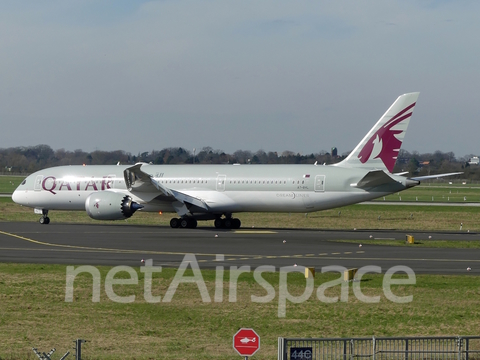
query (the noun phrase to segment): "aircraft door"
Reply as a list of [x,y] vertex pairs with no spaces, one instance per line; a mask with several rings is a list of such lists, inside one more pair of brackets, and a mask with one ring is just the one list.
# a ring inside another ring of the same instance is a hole
[[221,192],[225,191],[226,175],[218,175],[217,179],[216,188],[217,191]]
[[315,181],[314,188],[315,192],[324,192],[325,190],[325,175],[318,175],[315,177]]
[[37,175],[35,181],[34,186],[34,190],[36,191],[40,191],[41,189],[43,178],[45,176],[41,175]]

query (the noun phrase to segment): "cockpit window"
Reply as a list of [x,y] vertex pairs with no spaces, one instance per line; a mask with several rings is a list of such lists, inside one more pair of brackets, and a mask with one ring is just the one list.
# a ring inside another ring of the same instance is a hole
[[26,179],[24,179],[21,184],[21,185],[25,185],[26,183]]

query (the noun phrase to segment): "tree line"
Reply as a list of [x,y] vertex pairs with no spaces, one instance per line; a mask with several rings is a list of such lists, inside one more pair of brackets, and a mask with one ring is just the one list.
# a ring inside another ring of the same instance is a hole
[[[348,154],[337,155],[335,150],[330,153],[325,151],[304,155],[290,151],[276,152],[238,150],[231,154],[205,146],[198,152],[185,149],[181,147],[172,147],[144,152],[134,155],[123,150],[86,152],[79,149],[72,151],[63,149],[53,150],[49,145],[35,145],[37,146],[4,148],[0,149],[0,173],[5,174],[15,174],[26,175],[47,167],[66,165],[82,165],[133,164],[140,162],[155,164],[232,164],[236,163],[245,164],[315,164],[332,164],[343,160]],[[424,175],[462,171],[465,173],[458,178],[480,181],[480,166],[467,164],[471,155],[456,159],[454,152],[438,152],[421,154],[415,151],[411,153],[401,149],[393,172],[403,172],[407,171],[412,175]]]

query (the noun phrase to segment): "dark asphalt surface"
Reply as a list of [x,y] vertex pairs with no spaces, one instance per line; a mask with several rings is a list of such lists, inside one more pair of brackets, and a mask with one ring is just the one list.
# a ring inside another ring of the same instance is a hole
[[[387,246],[339,242],[335,240],[353,240],[394,239],[404,242],[407,231],[352,231],[292,230],[258,229],[220,230],[209,228],[185,229],[172,229],[168,227],[142,226],[119,224],[68,224],[10,223],[0,223],[0,262],[43,263],[80,265],[118,265],[141,266],[141,259],[153,259],[154,266],[177,267],[186,253],[194,253],[201,269],[222,265],[226,267],[249,265],[253,269],[261,265],[288,266],[296,264],[315,268],[318,273],[323,266],[334,265],[358,268],[368,265],[380,266],[384,272],[394,265],[403,265],[411,268],[417,273],[444,274],[480,274],[480,249],[441,249],[421,248],[414,245],[406,247]],[[466,233],[409,232],[417,241],[440,240],[456,241],[461,240],[480,241],[480,233]],[[223,260],[216,261],[217,255],[224,255]],[[467,267],[471,267],[471,271],[467,272]]]

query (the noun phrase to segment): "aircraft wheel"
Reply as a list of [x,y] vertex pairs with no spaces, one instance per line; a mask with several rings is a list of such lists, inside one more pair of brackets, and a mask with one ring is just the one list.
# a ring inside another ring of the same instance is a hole
[[232,220],[232,228],[235,229],[239,229],[241,227],[241,223],[240,219],[236,218],[235,218],[233,219]]
[[170,224],[171,228],[178,228],[180,225],[180,219],[176,218],[172,218],[170,221]]
[[224,227],[228,229],[232,228],[232,225],[233,219],[229,218],[225,218],[227,219],[224,219]]
[[45,217],[44,222],[44,224],[49,224],[50,222],[50,218],[49,217]]
[[39,223],[41,224],[45,224],[45,218],[43,216],[39,219]]
[[189,227],[189,223],[190,223],[189,219],[183,218],[185,219],[181,219],[180,222],[180,227],[185,228]]
[[224,227],[224,222],[221,218],[217,218],[216,220],[215,218],[214,224],[215,228],[219,229]]

